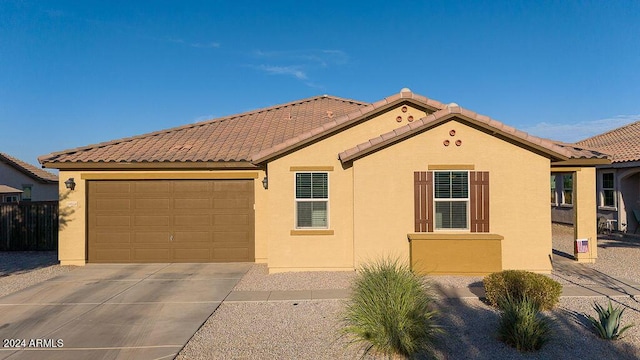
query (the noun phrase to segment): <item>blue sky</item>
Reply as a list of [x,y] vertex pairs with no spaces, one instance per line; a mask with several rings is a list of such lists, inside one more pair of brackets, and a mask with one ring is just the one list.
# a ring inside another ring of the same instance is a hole
[[403,87],[438,101],[452,102],[538,136],[573,142],[640,119],[640,1],[311,1],[24,1],[0,0],[0,122],[4,130],[0,150],[37,165],[37,157],[51,152],[135,135],[323,94],[373,102],[396,93]]

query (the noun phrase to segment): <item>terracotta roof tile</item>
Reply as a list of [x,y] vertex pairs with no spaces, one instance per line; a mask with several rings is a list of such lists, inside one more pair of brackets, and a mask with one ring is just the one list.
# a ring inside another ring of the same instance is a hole
[[90,163],[94,162],[117,163],[166,162],[225,162],[250,161],[252,154],[283,143],[294,144],[297,137],[315,129],[329,123],[335,126],[337,118],[353,112],[363,107],[370,107],[367,103],[325,95],[262,109],[132,137],[115,140],[40,156],[39,161],[43,164],[68,163]]
[[576,142],[575,146],[584,147],[610,154],[612,155],[612,163],[618,163],[636,161],[640,161],[640,121],[635,122],[607,132]]
[[27,163],[11,156],[5,153],[0,153],[0,162],[4,162],[13,167],[17,170],[32,178],[41,182],[50,183],[54,183],[58,181],[58,176],[49,172]]

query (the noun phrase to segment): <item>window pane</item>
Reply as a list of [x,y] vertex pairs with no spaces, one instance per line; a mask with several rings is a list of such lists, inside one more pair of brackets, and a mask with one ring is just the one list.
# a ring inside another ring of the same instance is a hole
[[318,199],[328,199],[328,173],[312,173],[312,197]]
[[604,173],[603,175],[602,173],[603,179],[603,188],[608,189],[613,189],[614,187],[614,174],[612,173]]
[[564,192],[563,190],[564,196],[564,204],[572,204],[572,192],[570,189],[569,191],[565,190]]
[[452,194],[452,198],[468,198],[468,172],[452,172],[451,174]]
[[570,190],[574,187],[572,187],[573,179],[572,175],[563,175],[563,185],[565,190]]
[[304,227],[327,227],[327,202],[323,201],[299,201],[297,204],[297,227],[303,228]]
[[451,198],[451,189],[450,176],[450,172],[435,172],[435,178],[434,182],[435,186],[435,198]]
[[435,203],[435,221],[437,229],[467,229],[467,201],[439,201]]
[[311,199],[311,173],[296,173],[296,198],[301,199]]
[[612,190],[603,190],[604,204],[603,203],[604,206],[613,207],[615,206],[614,197],[614,191]]

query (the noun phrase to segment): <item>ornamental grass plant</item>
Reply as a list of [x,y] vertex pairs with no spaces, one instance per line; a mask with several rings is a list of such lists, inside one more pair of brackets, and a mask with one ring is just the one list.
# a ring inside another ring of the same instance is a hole
[[521,298],[514,298],[510,296],[506,296],[500,300],[500,306],[501,311],[498,330],[498,338],[510,346],[514,347],[519,351],[537,351],[550,339],[551,331],[551,322],[540,314],[538,304],[525,296]]
[[349,344],[360,346],[364,349],[363,357],[370,353],[383,354],[390,358],[395,357],[409,358],[419,355],[433,356],[433,350],[437,335],[443,331],[436,321],[436,311],[432,309],[433,296],[428,292],[428,285],[423,278],[413,273],[406,264],[396,259],[389,258],[362,265],[352,287],[352,294],[347,304],[343,319],[344,326],[341,333],[348,338]]

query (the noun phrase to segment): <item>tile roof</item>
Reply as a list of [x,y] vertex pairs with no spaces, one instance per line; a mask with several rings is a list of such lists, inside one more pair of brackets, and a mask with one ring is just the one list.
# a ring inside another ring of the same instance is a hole
[[7,185],[1,185],[0,183],[0,194],[17,193],[23,193],[23,191],[9,186]]
[[616,163],[636,161],[640,161],[640,121],[629,124],[602,134],[598,135],[576,142],[576,146],[582,146],[608,153],[612,155],[612,162]]
[[54,168],[61,164],[85,164],[96,163],[136,165],[145,163],[190,164],[201,163],[217,167],[223,167],[235,164],[255,165],[320,138],[331,134],[399,103],[408,102],[434,113],[420,120],[404,126],[340,154],[340,159],[353,159],[358,153],[402,138],[454,114],[461,115],[482,126],[551,154],[559,159],[591,158],[607,158],[604,154],[581,150],[572,145],[560,144],[525,133],[487,117],[456,106],[450,106],[403,89],[401,92],[371,104],[354,100],[324,95],[239,114],[132,137],[76,148],[41,156],[39,160],[44,166]]
[[8,154],[0,152],[0,162],[4,162],[13,167],[17,170],[32,178],[41,182],[50,183],[54,183],[58,181],[58,176],[47,171],[41,169],[35,166],[8,155]]
[[358,158],[378,149],[406,138],[447,121],[455,117],[467,120],[479,126],[498,133],[535,149],[545,152],[558,160],[579,159],[608,159],[607,154],[589,151],[562,144],[546,139],[537,137],[518,130],[486,116],[478,114],[454,104],[450,104],[442,109],[411,123],[357,145],[340,153],[338,157],[344,163]]
[[43,165],[59,163],[138,163],[149,162],[153,163],[234,162],[251,161],[251,154],[274,146],[332,121],[337,118],[368,106],[369,104],[353,100],[324,95],[239,114],[141,135],[63,151],[42,156],[38,159]]

